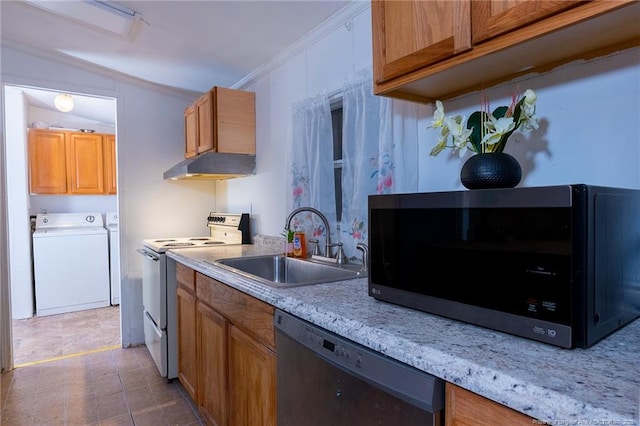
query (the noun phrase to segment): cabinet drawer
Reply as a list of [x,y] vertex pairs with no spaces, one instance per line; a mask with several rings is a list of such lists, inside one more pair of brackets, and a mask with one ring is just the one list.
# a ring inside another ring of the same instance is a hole
[[273,324],[274,307],[253,297],[200,273],[196,273],[196,290],[198,299],[216,310],[242,331],[270,348],[275,349],[275,332]]
[[196,292],[195,275],[195,270],[192,269],[176,261],[176,279],[179,285],[188,289],[194,293]]

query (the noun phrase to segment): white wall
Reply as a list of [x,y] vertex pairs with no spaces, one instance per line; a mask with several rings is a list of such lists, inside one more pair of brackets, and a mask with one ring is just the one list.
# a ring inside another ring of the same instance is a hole
[[[94,130],[98,133],[115,134],[115,124],[107,123],[102,123],[73,115],[73,111],[64,113],[65,112],[53,111],[44,109],[34,106],[28,106],[28,124],[30,125],[35,122],[45,123],[52,126],[57,126],[65,128],[82,129],[89,129]],[[116,107],[116,103],[113,99],[111,107],[113,111],[112,120],[115,123]]]
[[[585,63],[579,62],[569,64],[547,74],[527,77],[486,91],[494,108],[500,105],[508,105],[510,93],[519,87],[522,92],[529,87],[537,92],[538,98],[536,110],[540,126],[536,131],[511,137],[505,150],[517,158],[523,168],[523,177],[520,186],[538,186],[579,183],[636,188],[640,187],[640,51],[636,49]],[[435,131],[428,131],[425,143],[421,145],[419,187],[421,191],[464,189],[459,181],[459,173],[464,160],[445,152],[434,158],[428,155],[436,140]],[[476,92],[444,103],[446,115],[462,114],[466,116],[478,109],[480,94]]]
[[117,210],[117,195],[30,195],[29,214],[34,215],[41,213],[55,213],[78,212],[76,213],[88,212],[101,213],[103,217],[103,222],[105,213]]
[[[98,68],[60,58],[53,58],[44,53],[2,46],[2,83],[22,85],[115,98],[118,112],[117,121],[118,190],[121,248],[122,283],[121,314],[123,326],[122,340],[125,346],[143,343],[141,288],[142,256],[136,253],[142,239],[175,235],[207,235],[206,216],[215,206],[215,188],[213,183],[196,181],[183,182],[165,181],[162,176],[163,172],[183,158],[184,110],[196,98],[192,94],[174,91],[104,71]],[[5,122],[3,126],[2,150],[13,141],[7,139],[12,122]],[[28,230],[28,214],[22,220]]]
[[[12,335],[10,327],[1,325],[11,323],[8,255],[8,239],[6,215],[5,213],[7,205],[6,198],[6,173],[0,173],[0,213],[0,249],[0,372],[3,373],[13,368],[11,345]],[[5,153],[4,149],[0,149],[0,163],[4,169],[5,159]],[[1,386],[2,374],[0,374],[0,389]],[[4,111],[4,102],[0,103]],[[3,415],[0,412],[0,423]],[[2,100],[4,101],[4,96],[2,96]]]
[[33,314],[33,299],[34,291],[32,285],[30,225],[28,219],[28,180],[25,172],[26,166],[26,135],[23,129],[27,121],[27,106],[22,92],[14,88],[6,87],[4,92],[6,104],[13,107],[5,109],[7,122],[15,124],[6,129],[6,145],[5,154],[7,159],[6,166],[7,198],[9,207],[7,211],[9,263],[11,294],[12,317],[17,319],[30,318]]
[[[508,104],[508,97],[516,89],[532,88],[538,92],[537,113],[541,120],[540,130],[523,135],[519,144],[510,142],[506,151],[515,155],[523,166],[523,178],[520,186],[535,186],[574,183],[583,183],[640,188],[640,50],[637,49],[586,63],[580,62],[568,65],[547,74],[527,77],[486,91],[494,106]],[[223,211],[251,205],[257,232],[277,236],[281,234],[287,214],[285,210],[285,179],[287,167],[284,161],[285,146],[291,135],[291,105],[298,100],[318,94],[323,89],[331,92],[339,88],[347,76],[372,64],[370,10],[368,6],[337,26],[319,41],[315,42],[268,74],[245,88],[256,91],[257,109],[257,176],[217,183],[217,203]],[[438,136],[426,127],[431,123],[431,115],[423,118],[419,148],[419,191],[464,190],[458,178],[464,160],[445,152],[436,157],[428,156]],[[445,103],[447,114],[469,114],[479,108],[480,93],[474,93]]]

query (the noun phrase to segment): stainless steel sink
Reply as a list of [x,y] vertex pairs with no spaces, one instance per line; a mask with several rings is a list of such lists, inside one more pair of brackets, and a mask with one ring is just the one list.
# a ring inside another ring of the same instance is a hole
[[352,279],[367,276],[359,271],[359,265],[332,265],[318,262],[308,259],[289,258],[283,255],[266,255],[262,256],[254,256],[222,259],[214,262],[215,265],[274,287],[284,288]]

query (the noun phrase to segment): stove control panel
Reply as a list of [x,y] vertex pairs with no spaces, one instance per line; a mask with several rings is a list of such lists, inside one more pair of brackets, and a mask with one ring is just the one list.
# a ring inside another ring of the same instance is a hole
[[226,240],[230,238],[237,244],[250,244],[251,239],[250,224],[250,217],[248,213],[235,214],[214,212],[210,212],[207,218],[207,225],[210,229],[210,234],[212,238],[222,238]]
[[210,216],[207,218],[208,222],[214,223],[218,223],[223,224],[227,221],[227,216]]

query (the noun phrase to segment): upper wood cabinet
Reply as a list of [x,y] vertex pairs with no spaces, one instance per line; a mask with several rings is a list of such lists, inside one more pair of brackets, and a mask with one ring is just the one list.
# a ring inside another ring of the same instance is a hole
[[185,109],[185,158],[189,158],[204,152],[212,151],[226,153],[232,153],[255,154],[255,93],[215,86],[206,93],[201,96],[191,105]]
[[450,0],[434,1],[412,0],[372,0],[372,28],[374,94],[424,102],[447,99],[497,84],[529,73],[544,72],[564,63],[581,59],[589,59],[640,45],[640,2],[628,0],[562,1],[532,0]]
[[67,192],[67,169],[66,140],[64,132],[43,130],[37,130],[31,129],[29,132],[29,143],[28,147],[29,157],[29,168],[30,192],[36,194],[62,194]]
[[106,134],[73,132],[43,129],[28,129],[30,193],[35,194],[72,194],[77,195],[100,194],[116,194],[116,181],[115,136]]
[[[385,81],[437,62],[471,48],[470,1],[372,1],[372,8],[374,55],[374,66],[376,81]],[[435,15],[439,19],[432,19]]]
[[68,143],[67,148],[67,174],[69,185],[68,189],[71,194],[100,194],[104,193],[104,183],[105,179],[104,170],[104,157],[103,138],[101,134],[78,133],[67,133],[67,139]]
[[572,0],[564,1],[538,0],[510,0],[506,1],[484,0],[473,0],[471,4],[471,11],[472,43],[476,44],[498,35],[511,31],[570,8],[577,6],[581,2]]
[[109,134],[103,135],[104,159],[105,187],[105,194],[117,194],[117,180],[116,167],[117,163],[116,148],[116,142],[115,135]]
[[190,158],[198,154],[198,142],[197,140],[198,132],[197,128],[198,124],[195,104],[186,107],[184,117],[185,115],[185,158]]
[[217,109],[214,109],[214,93],[219,91],[215,88],[201,96],[196,102],[195,105],[197,124],[197,154],[215,149],[214,133],[215,119],[214,115]]

